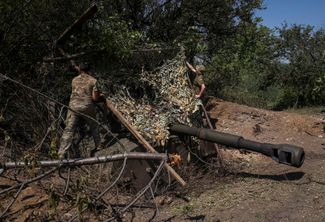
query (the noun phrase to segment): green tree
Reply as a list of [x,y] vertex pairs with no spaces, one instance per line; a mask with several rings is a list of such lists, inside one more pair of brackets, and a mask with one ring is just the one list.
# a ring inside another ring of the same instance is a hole
[[277,50],[279,54],[279,62],[282,63],[282,69],[276,76],[277,83],[282,87],[286,89],[286,99],[291,101],[290,106],[319,105],[324,103],[324,84],[325,62],[324,58],[325,46],[325,33],[322,29],[314,31],[314,28],[310,26],[294,25],[291,28],[285,25],[282,27],[277,29],[278,34],[277,43]]
[[271,83],[274,70],[277,68],[274,62],[275,58],[274,42],[275,38],[273,32],[265,26],[257,26],[259,19],[256,19],[255,23],[251,23],[250,25],[242,26],[240,32],[237,33],[235,37],[227,41],[227,46],[218,51],[218,53],[213,57],[208,74],[208,82],[211,86],[208,87],[212,94],[217,95],[225,99],[256,106],[265,107],[268,102],[266,90]]

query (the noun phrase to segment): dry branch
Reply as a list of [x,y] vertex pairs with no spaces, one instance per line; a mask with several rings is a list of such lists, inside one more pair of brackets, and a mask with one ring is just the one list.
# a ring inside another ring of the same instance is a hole
[[22,184],[27,185],[31,183],[35,182],[42,179],[47,176],[51,174],[57,170],[58,170],[59,167],[56,167],[38,176],[33,178],[20,183],[18,183],[6,189],[0,191],[0,195],[1,195],[5,193],[18,188],[22,186]]
[[[117,213],[117,217],[118,216],[126,212],[137,200],[141,197],[151,188],[152,184],[158,176],[160,173],[165,163],[163,160],[157,169],[154,175],[147,185],[140,191],[139,191],[134,199],[126,206],[121,210],[120,209]],[[116,217],[112,217],[108,219],[103,222],[108,222],[113,220],[117,218]]]
[[[53,160],[49,160],[39,161],[36,166],[43,167],[51,167],[55,166],[66,167],[86,165],[90,165],[103,163],[117,161],[122,160],[126,158],[130,159],[153,160],[167,160],[167,156],[166,154],[156,153],[149,153],[131,152],[133,153],[128,153],[112,155],[96,157],[79,159],[73,159]],[[9,162],[2,164],[1,168],[6,169],[11,169],[22,168],[30,166],[35,163],[20,161],[22,162]]]
[[69,36],[75,28],[79,27],[86,21],[96,13],[98,9],[97,8],[96,4],[93,4],[95,5],[90,6],[75,22],[66,29],[65,30],[56,41],[57,44],[62,42],[65,38]]
[[[56,45],[60,43],[72,33],[75,28],[79,27],[96,13],[98,9],[96,4],[94,4],[88,8],[75,22],[66,29],[65,30],[56,41],[55,44]],[[76,62],[75,62],[73,57],[71,58],[67,58],[70,56],[66,54],[63,49],[59,47],[60,48],[58,48],[61,54],[71,62],[72,66],[76,67]]]
[[22,183],[19,189],[14,196],[12,201],[10,203],[2,213],[0,216],[0,219],[4,217],[4,216],[16,200],[19,195],[20,194],[22,190],[25,185],[25,183]]
[[[100,50],[94,50],[86,52],[77,53],[77,54],[68,55],[64,53],[65,56],[61,57],[48,58],[44,58],[43,61],[44,62],[54,62],[65,61],[74,59],[91,54],[101,52],[104,50],[102,49],[98,49]],[[61,54],[64,54],[61,52],[60,50]]]
[[[107,188],[98,195],[97,196],[93,201],[93,204],[96,205],[97,201],[104,195],[114,186],[115,186],[121,177],[125,169],[127,161],[127,156],[124,160],[123,165],[118,176],[117,177]],[[74,221],[78,216],[79,215],[77,215],[73,217],[68,221],[70,222]],[[80,213],[82,213],[87,210],[87,207],[85,207],[85,209],[84,207]]]

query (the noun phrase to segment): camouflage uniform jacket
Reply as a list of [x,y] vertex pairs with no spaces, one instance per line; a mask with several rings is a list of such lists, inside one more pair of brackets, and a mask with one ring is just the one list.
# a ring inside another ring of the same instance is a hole
[[87,74],[83,73],[75,77],[72,81],[72,91],[69,105],[72,109],[80,111],[83,111],[93,107],[92,92],[95,91],[99,91],[98,86],[97,80],[93,77]]

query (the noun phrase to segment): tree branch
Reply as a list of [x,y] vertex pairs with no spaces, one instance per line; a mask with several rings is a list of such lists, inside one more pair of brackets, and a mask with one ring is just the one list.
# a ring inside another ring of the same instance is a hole
[[[125,157],[123,164],[122,169],[121,169],[119,174],[112,184],[110,185],[103,191],[97,196],[93,202],[95,205],[99,199],[105,194],[115,185],[116,185],[116,184],[121,177],[125,169],[127,161],[127,157]],[[70,222],[74,221],[78,216],[79,215],[77,215],[73,217],[68,221]],[[83,208],[85,209],[82,209],[81,213],[83,213],[86,209],[87,211],[87,207]]]
[[18,183],[8,188],[1,191],[0,190],[0,195],[2,194],[10,191],[16,189],[22,185],[22,184],[27,185],[34,182],[39,180],[47,176],[56,171],[59,167],[56,167],[52,169],[34,178],[28,180],[21,183]]
[[[116,213],[121,214],[122,214],[128,210],[142,195],[149,189],[154,181],[158,176],[164,166],[165,162],[166,161],[162,161],[159,166],[154,175],[147,185],[140,191],[139,191],[134,199],[125,207],[121,210]],[[115,218],[115,216],[104,221],[104,222],[108,222],[114,220]]]
[[57,62],[70,60],[78,58],[84,56],[94,53],[102,52],[105,49],[100,49],[96,50],[93,50],[91,51],[78,53],[70,55],[64,54],[66,55],[61,57],[47,58],[43,58],[43,62]]
[[[53,160],[49,160],[39,161],[38,164],[39,167],[51,167],[55,166],[66,167],[86,165],[90,165],[103,163],[117,161],[125,159],[127,157],[128,159],[155,160],[167,160],[167,155],[162,153],[149,153],[131,152],[133,153],[128,153],[112,155],[96,157],[87,158],[79,159],[73,159]],[[22,162],[9,162],[2,164],[3,169],[9,169],[24,168],[32,165],[31,161],[26,163],[27,162],[20,161]]]
[[97,11],[98,10],[96,4],[95,4],[91,6],[79,17],[79,18],[75,20],[73,24],[68,27],[59,37],[56,41],[56,44],[60,43],[68,36],[72,33],[73,29],[80,26],[86,21],[94,15]]
[[22,183],[19,189],[15,195],[14,196],[12,201],[11,202],[6,208],[0,216],[0,219],[3,218],[3,217],[9,209],[13,204],[17,198],[20,193],[21,193],[22,189],[25,185],[25,183]]

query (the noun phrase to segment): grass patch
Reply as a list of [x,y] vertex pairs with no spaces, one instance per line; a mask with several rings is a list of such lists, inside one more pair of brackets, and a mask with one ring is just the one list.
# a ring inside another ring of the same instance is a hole
[[256,214],[255,212],[255,217],[260,220],[265,219],[265,216],[263,212],[257,212]]
[[178,206],[172,209],[172,212],[176,214],[187,215],[193,212],[195,207],[194,208],[194,204],[192,203],[189,204]]
[[315,107],[311,107],[295,108],[289,108],[285,110],[286,112],[295,113],[306,115],[318,115],[322,114],[322,112],[325,108],[325,107],[321,106],[317,106]]

